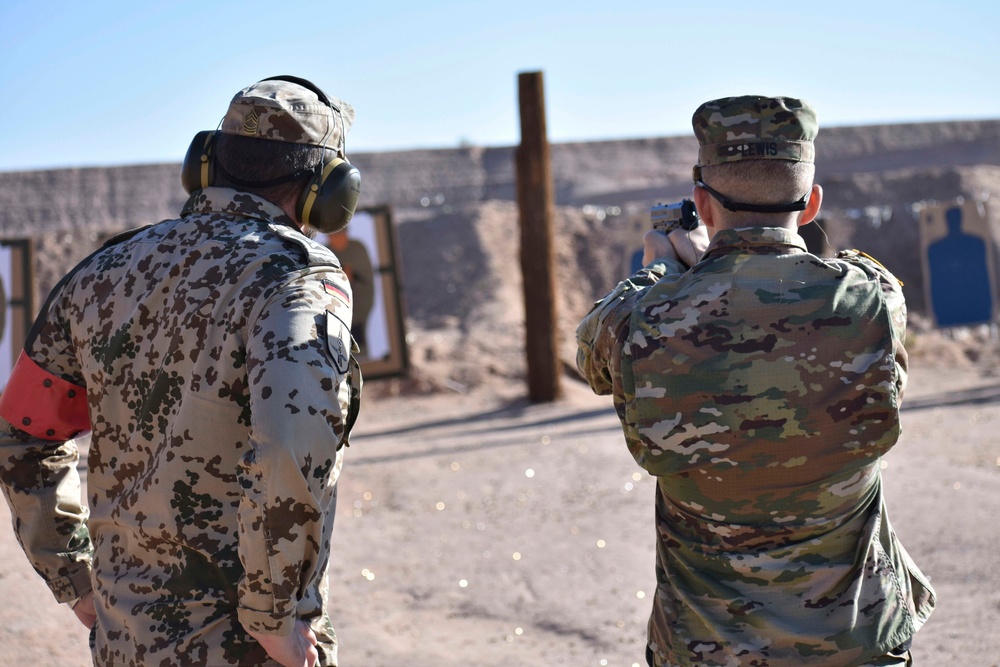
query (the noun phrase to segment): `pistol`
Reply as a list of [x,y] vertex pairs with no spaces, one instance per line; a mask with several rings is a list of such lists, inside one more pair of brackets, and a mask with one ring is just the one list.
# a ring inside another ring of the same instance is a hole
[[690,231],[696,228],[700,221],[694,202],[690,199],[684,199],[679,202],[671,204],[658,204],[650,209],[650,216],[653,229],[664,233],[668,233],[678,227]]

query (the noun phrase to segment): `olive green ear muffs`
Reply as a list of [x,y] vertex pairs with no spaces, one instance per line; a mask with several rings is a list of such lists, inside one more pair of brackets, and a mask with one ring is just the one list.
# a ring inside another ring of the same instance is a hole
[[212,186],[214,179],[214,161],[212,154],[215,135],[215,131],[201,131],[196,134],[189,146],[182,165],[181,176],[182,185],[187,193],[191,194],[197,190]]
[[323,164],[322,170],[316,175],[312,177],[298,199],[296,210],[299,221],[320,232],[329,234],[342,230],[350,221],[356,208],[360,193],[360,171],[345,160],[340,158],[333,158]]
[[[343,158],[333,157],[317,165],[297,201],[296,210],[299,221],[320,232],[333,233],[345,228],[354,214],[360,194],[360,171],[347,161],[344,143],[344,120],[340,109],[317,87],[309,81],[294,76],[275,76],[262,81],[274,80],[285,81],[300,85],[316,93],[321,102],[330,107],[335,117],[340,117],[342,127],[339,151]],[[216,162],[213,153],[216,131],[201,131],[196,134],[189,147],[182,166],[181,177],[182,185],[189,194],[215,184]],[[273,183],[243,183],[248,187],[264,187]]]

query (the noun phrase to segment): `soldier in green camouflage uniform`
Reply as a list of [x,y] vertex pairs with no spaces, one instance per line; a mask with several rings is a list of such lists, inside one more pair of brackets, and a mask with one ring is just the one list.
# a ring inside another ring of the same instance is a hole
[[578,365],[596,393],[613,395],[628,447],[639,465],[656,477],[657,589],[649,626],[648,661],[656,666],[836,666],[909,664],[909,641],[934,607],[934,593],[895,536],[886,515],[879,462],[900,436],[899,407],[906,380],[905,307],[899,282],[877,262],[854,250],[826,260],[809,254],[796,228],[817,216],[823,191],[813,182],[813,140],[818,129],[812,109],[798,99],[747,97],[706,102],[694,114],[694,128],[701,147],[693,198],[709,233],[646,233],[646,266],[597,303],[578,328]]
[[[351,289],[334,253],[306,237],[292,203],[305,182],[301,178],[282,185],[254,188],[207,187],[193,192],[180,216],[123,236],[89,257],[52,291],[0,402],[0,475],[20,544],[59,602],[74,604],[78,616],[89,626],[95,666],[189,666],[336,665],[337,642],[326,608],[337,483],[360,381],[351,356]],[[325,155],[336,147],[354,114],[341,102],[339,115],[308,89],[287,81],[265,81],[243,90],[233,100],[221,131],[242,138],[244,154]],[[82,506],[76,434],[90,430],[86,505]],[[228,163],[226,172],[282,170],[273,164],[244,165]]]

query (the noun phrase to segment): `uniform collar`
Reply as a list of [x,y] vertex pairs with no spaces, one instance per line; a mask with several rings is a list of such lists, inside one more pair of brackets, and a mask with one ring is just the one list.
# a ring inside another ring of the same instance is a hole
[[715,234],[704,256],[716,252],[730,252],[763,253],[772,254],[776,253],[787,254],[794,253],[798,251],[807,252],[807,247],[804,240],[796,231],[781,227],[748,227],[744,228],[721,230]]
[[279,206],[257,195],[228,188],[218,187],[209,187],[194,192],[184,205],[181,215],[212,213],[222,213],[283,224],[297,229],[292,220]]

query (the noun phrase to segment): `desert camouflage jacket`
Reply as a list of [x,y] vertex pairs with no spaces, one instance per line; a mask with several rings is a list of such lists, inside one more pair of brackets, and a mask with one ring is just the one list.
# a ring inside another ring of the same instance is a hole
[[905,307],[899,282],[879,264],[852,250],[830,260],[810,255],[799,235],[777,227],[719,231],[700,262],[687,271],[673,259],[651,263],[598,303],[578,328],[578,365],[597,394],[612,393],[629,449],[640,466],[656,477],[657,585],[648,643],[658,665],[717,666],[737,664],[779,666],[859,664],[904,642],[925,622],[934,604],[934,593],[898,541],[885,515],[879,461],[900,435],[899,404],[906,379]]
[[94,589],[98,619],[91,646],[96,665],[258,666],[272,663],[245,630],[288,635],[297,619],[310,619],[320,641],[321,665],[336,665],[336,639],[326,611],[331,536],[338,479],[349,422],[351,290],[334,254],[300,234],[279,208],[262,199],[229,189],[209,188],[192,195],[179,219],[160,222],[94,254],[53,291],[24,353],[52,376],[85,388],[91,429],[85,486],[90,515],[81,505],[76,441],[35,437],[0,420],[0,474],[19,538],[34,568],[45,578],[58,600],[66,602]]

